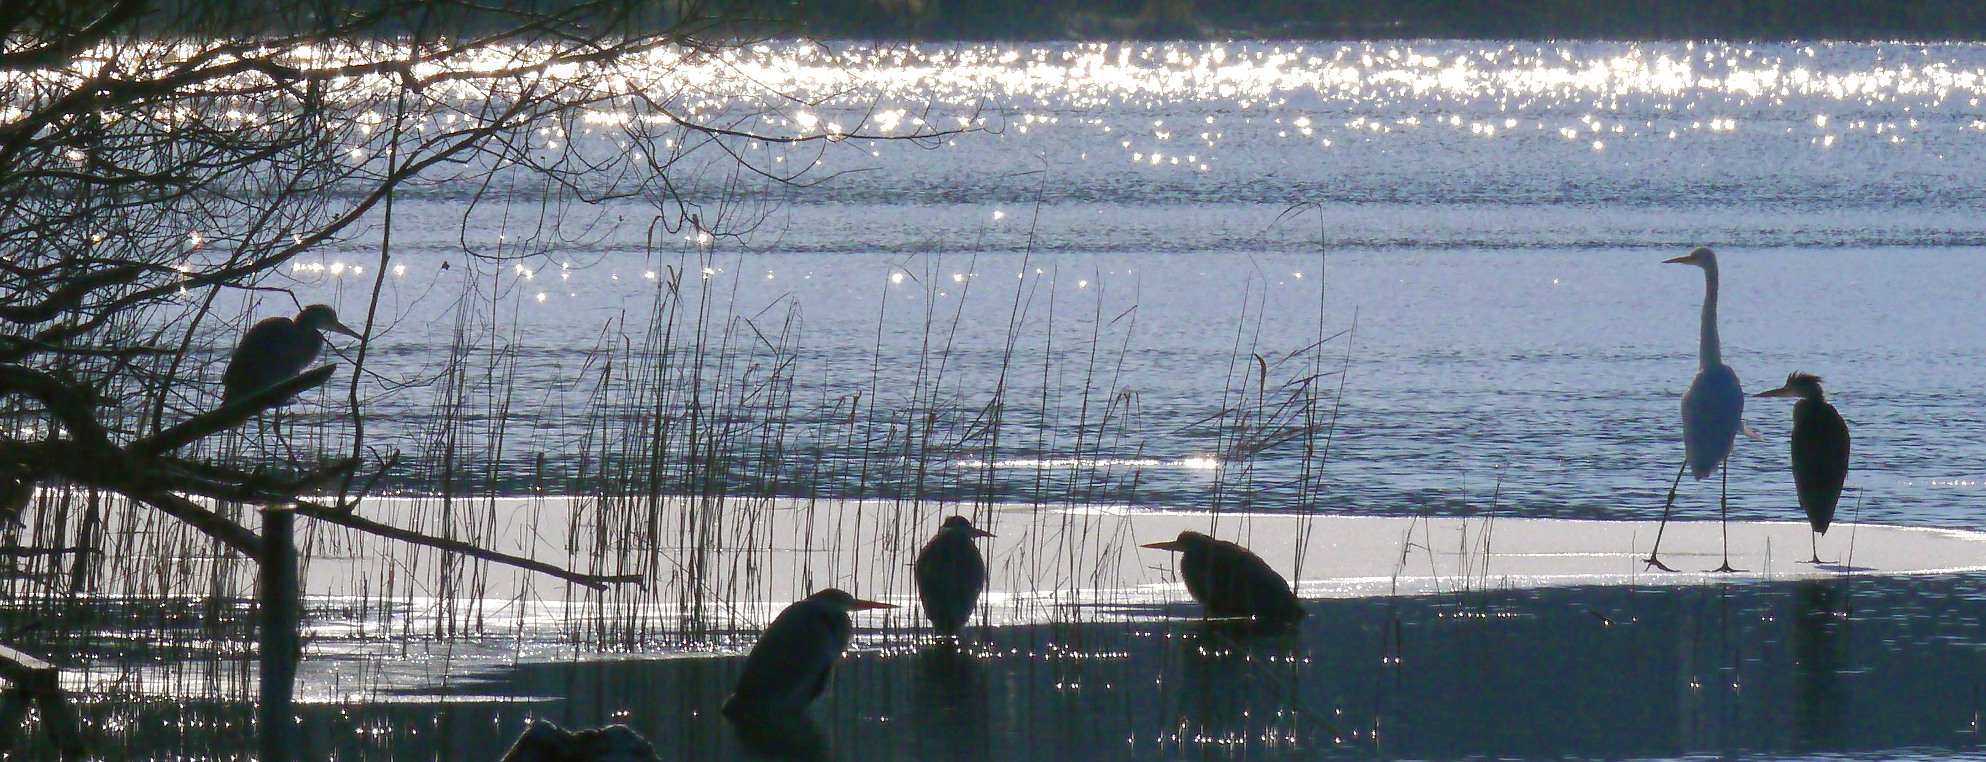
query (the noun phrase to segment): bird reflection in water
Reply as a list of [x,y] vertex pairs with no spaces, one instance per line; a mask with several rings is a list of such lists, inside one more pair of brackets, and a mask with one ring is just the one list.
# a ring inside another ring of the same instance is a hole
[[1846,696],[1841,674],[1845,670],[1851,609],[1846,594],[1837,584],[1824,580],[1807,580],[1798,586],[1795,593],[1791,640],[1794,663],[1794,744],[1800,752],[1822,752],[1838,750],[1844,746]]
[[1304,675],[1304,651],[1297,627],[1287,621],[1209,620],[1196,623],[1179,638],[1177,703],[1180,750],[1196,747],[1203,749],[1265,749],[1336,738],[1327,718],[1314,717],[1301,706],[1300,688]]
[[760,758],[804,762],[827,759],[829,750],[828,738],[817,722],[804,711],[767,710],[758,712],[734,712],[726,715],[743,750],[749,755]]
[[992,740],[987,733],[991,714],[988,684],[980,658],[972,651],[961,649],[955,640],[944,639],[925,647],[915,656],[914,698],[909,719],[917,728],[915,735],[922,747],[917,750],[921,759],[987,760],[992,758]]

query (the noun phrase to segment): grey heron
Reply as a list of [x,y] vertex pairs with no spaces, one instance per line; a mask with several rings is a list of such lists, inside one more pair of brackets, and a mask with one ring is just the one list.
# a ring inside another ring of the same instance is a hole
[[362,338],[359,333],[341,324],[332,308],[321,303],[304,307],[295,318],[273,317],[258,322],[245,334],[231,356],[223,376],[223,405],[289,379],[304,371],[317,356],[324,342],[322,331],[328,330],[356,338]]
[[[1757,394],[1756,397],[1795,397],[1791,443],[1792,466],[1799,503],[1815,534],[1825,534],[1835,514],[1849,467],[1850,434],[1846,423],[1833,406],[1826,401],[1821,377],[1801,372],[1789,374],[1784,386]],[[1819,564],[1816,537],[1810,563]]]
[[750,716],[763,713],[800,713],[822,693],[852,634],[851,611],[897,608],[891,604],[858,599],[844,591],[829,587],[788,606],[770,624],[748,654],[732,695],[726,700],[722,711],[728,716]]
[[[1699,482],[1719,471],[1732,451],[1736,434],[1743,428],[1742,415],[1745,398],[1736,373],[1722,362],[1717,323],[1719,274],[1715,253],[1709,247],[1699,247],[1687,255],[1669,259],[1664,262],[1700,267],[1705,275],[1705,294],[1701,310],[1700,328],[1699,371],[1683,398],[1681,408],[1684,432],[1685,458],[1668,493],[1654,546],[1645,564],[1668,571],[1675,571],[1658,560],[1659,546],[1683,471],[1688,469]],[[1728,470],[1724,471],[1720,493],[1720,514],[1723,527],[1724,561],[1716,571],[1726,572],[1738,571],[1729,564],[1728,541]]]
[[1252,617],[1265,622],[1291,622],[1303,617],[1306,613],[1286,580],[1257,555],[1242,546],[1190,530],[1181,532],[1173,541],[1145,544],[1141,547],[1182,553],[1178,568],[1188,590],[1209,617]]
[[993,535],[975,527],[964,516],[952,516],[944,521],[937,533],[921,550],[915,560],[914,575],[924,612],[939,633],[956,635],[969,619],[984,588],[987,574],[984,559],[972,540]]

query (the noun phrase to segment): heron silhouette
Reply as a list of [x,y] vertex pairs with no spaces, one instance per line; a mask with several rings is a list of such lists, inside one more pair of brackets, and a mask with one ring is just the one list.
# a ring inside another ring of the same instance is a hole
[[302,372],[316,359],[324,342],[322,331],[326,330],[361,339],[360,334],[340,323],[334,310],[329,305],[313,304],[303,308],[295,318],[273,317],[257,322],[243,337],[231,356],[223,376],[223,405],[287,380]]
[[1785,386],[1759,393],[1756,397],[1796,397],[1791,438],[1791,461],[1799,503],[1813,530],[1813,554],[1810,563],[1821,564],[1817,549],[1817,536],[1825,534],[1835,514],[1849,467],[1850,433],[1846,423],[1833,406],[1826,401],[1820,377],[1802,372],[1789,374]]
[[1140,547],[1181,553],[1180,574],[1189,592],[1209,617],[1251,617],[1264,622],[1292,622],[1303,617],[1306,613],[1286,580],[1257,555],[1242,546],[1190,530],[1181,532],[1174,541],[1145,544]]
[[833,669],[848,644],[853,628],[849,614],[854,611],[897,608],[891,604],[858,599],[843,590],[826,588],[786,607],[762,634],[746,658],[732,695],[726,700],[722,711],[728,716],[750,716],[767,713],[800,713],[823,692]]
[[[1700,267],[1705,275],[1705,294],[1701,310],[1700,330],[1699,371],[1683,398],[1681,406],[1684,433],[1685,457],[1668,493],[1654,546],[1644,564],[1671,572],[1676,571],[1659,560],[1659,547],[1684,469],[1690,471],[1697,481],[1704,480],[1724,466],[1733,448],[1737,433],[1743,428],[1742,415],[1745,398],[1736,372],[1722,362],[1717,323],[1719,274],[1715,253],[1709,247],[1698,247],[1685,256],[1669,259],[1664,262]],[[1723,563],[1715,572],[1740,572],[1730,565],[1728,546],[1728,470],[1724,468],[1720,490],[1720,522],[1723,532]]]
[[914,575],[924,612],[939,633],[955,636],[969,619],[984,588],[987,574],[984,559],[972,540],[993,535],[975,527],[964,516],[952,516],[944,521],[937,533],[920,551],[914,563]]

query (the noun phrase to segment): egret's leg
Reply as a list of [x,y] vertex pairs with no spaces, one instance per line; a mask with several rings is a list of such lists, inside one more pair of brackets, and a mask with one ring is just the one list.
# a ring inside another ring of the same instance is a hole
[[1720,493],[1720,522],[1723,538],[1723,565],[1712,571],[1721,572],[1739,572],[1743,570],[1733,568],[1729,562],[1728,539],[1728,458],[1725,463],[1720,465],[1722,475]]
[[1684,463],[1680,466],[1668,494],[1661,520],[1658,526],[1658,533],[1650,556],[1643,560],[1647,567],[1652,567],[1671,572],[1676,570],[1659,561],[1658,556],[1660,542],[1677,492],[1681,477],[1687,466],[1687,458]]

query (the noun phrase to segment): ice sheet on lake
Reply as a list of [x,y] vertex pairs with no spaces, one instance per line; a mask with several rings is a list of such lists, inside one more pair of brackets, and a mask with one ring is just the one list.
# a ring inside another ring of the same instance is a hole
[[[528,498],[443,502],[432,498],[368,499],[358,510],[367,517],[582,571],[643,574],[644,583],[595,591],[541,575],[306,521],[299,523],[305,564],[307,646],[299,682],[306,701],[343,701],[473,683],[519,663],[573,660],[683,658],[741,653],[785,603],[830,585],[903,606],[899,610],[858,614],[858,647],[892,649],[928,638],[910,571],[911,560],[945,516],[964,513],[998,536],[981,541],[991,580],[974,625],[1128,622],[1198,616],[1177,576],[1174,554],[1137,547],[1193,529],[1250,546],[1312,599],[1511,591],[1568,585],[1665,586],[1857,575],[1918,575],[1986,570],[1986,532],[1840,523],[1820,542],[1821,557],[1838,563],[1811,565],[1804,521],[1731,523],[1731,563],[1745,572],[1718,575],[1722,539],[1717,522],[1670,522],[1661,557],[1681,572],[1650,571],[1643,562],[1658,530],[1652,520],[1604,521],[1501,517],[1436,518],[1224,513],[1130,508],[820,500]],[[77,687],[161,696],[250,690],[248,674],[190,683],[172,662],[127,663],[114,658],[65,677]],[[244,598],[253,590],[253,564],[217,567]],[[122,556],[115,561],[144,567],[169,560]],[[144,599],[139,589],[105,594]]]
[[[636,611],[673,621],[702,616],[714,631],[755,631],[787,602],[828,586],[903,605],[899,611],[863,615],[865,627],[921,627],[909,562],[944,517],[959,512],[998,536],[980,541],[991,575],[983,606],[988,625],[1177,616],[1163,605],[1188,602],[1171,553],[1138,548],[1190,528],[1247,545],[1294,580],[1305,598],[1422,594],[1575,585],[1671,585],[1791,579],[1845,574],[1906,575],[1986,570],[1986,532],[1837,522],[1819,544],[1823,565],[1810,565],[1809,529],[1804,521],[1732,522],[1728,530],[1732,573],[1711,572],[1723,559],[1718,522],[1671,521],[1662,540],[1662,559],[1679,572],[1652,570],[1644,563],[1658,531],[1654,520],[1606,521],[1498,517],[1440,518],[1211,513],[1197,511],[1007,505],[990,508],[946,503],[764,500],[666,500],[654,509],[606,505],[597,499],[532,498],[477,502],[493,519],[477,541],[496,549],[602,574],[642,573],[648,583],[600,593],[502,566],[470,563],[451,573],[459,596],[474,579],[485,623],[516,616],[519,626],[573,627],[575,621]],[[412,610],[464,607],[434,599],[446,589],[422,575],[439,569],[436,558],[370,538],[340,537],[310,562],[306,582],[311,595],[338,598],[380,594],[383,577],[393,571]],[[417,524],[436,513],[432,500],[371,500],[363,512],[390,523]],[[644,537],[649,527],[660,527],[661,548],[617,551],[615,535]]]

